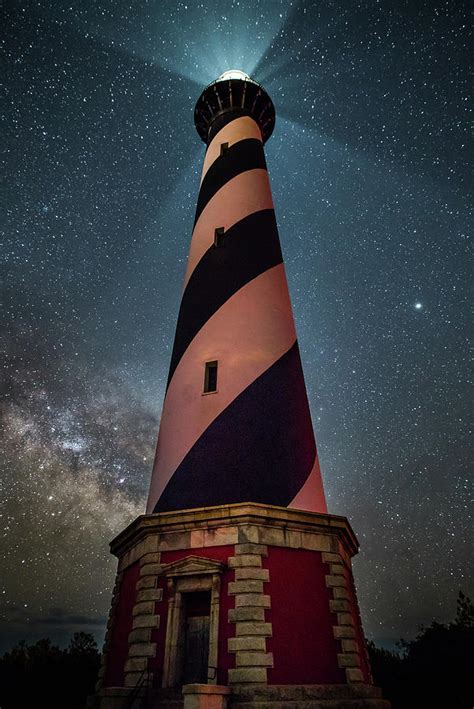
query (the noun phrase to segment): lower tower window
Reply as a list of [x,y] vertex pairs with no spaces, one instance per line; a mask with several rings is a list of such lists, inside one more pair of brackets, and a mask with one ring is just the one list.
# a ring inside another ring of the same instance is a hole
[[204,389],[204,393],[208,393],[217,391],[217,375],[218,361],[209,361],[211,362],[206,362],[205,367]]

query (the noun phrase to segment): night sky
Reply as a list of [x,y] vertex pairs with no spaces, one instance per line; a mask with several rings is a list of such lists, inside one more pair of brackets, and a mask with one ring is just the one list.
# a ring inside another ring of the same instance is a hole
[[473,596],[467,381],[469,187],[467,3],[380,0],[307,2],[249,1],[41,1],[8,3],[1,23],[6,62],[6,95],[1,104],[5,180],[1,189],[5,318],[2,334],[6,373],[3,469],[0,480],[0,651],[18,640],[49,636],[61,642],[77,629],[103,636],[116,567],[107,542],[144,509],[205,148],[193,126],[193,107],[204,86],[227,69],[242,69],[264,85],[276,106],[277,125],[265,149],[330,512],[348,516],[362,544],[354,569],[366,635],[385,645],[415,634],[419,624],[452,619],[459,588]]

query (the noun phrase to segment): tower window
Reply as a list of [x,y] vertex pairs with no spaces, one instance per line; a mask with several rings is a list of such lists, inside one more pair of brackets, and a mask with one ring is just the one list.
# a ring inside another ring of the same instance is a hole
[[218,361],[209,361],[211,362],[206,362],[205,367],[204,389],[204,393],[208,393],[217,391],[217,375]]
[[223,156],[227,151],[229,147],[229,143],[227,142],[222,142],[220,146],[220,155]]
[[218,247],[223,245],[224,231],[224,227],[219,227],[215,229],[214,238],[214,247]]

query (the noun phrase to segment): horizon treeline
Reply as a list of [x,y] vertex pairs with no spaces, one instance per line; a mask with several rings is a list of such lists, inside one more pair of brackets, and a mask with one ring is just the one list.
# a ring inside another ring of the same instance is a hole
[[[474,653],[474,605],[468,597],[459,591],[455,619],[447,624],[433,622],[429,627],[421,627],[415,639],[410,641],[400,640],[395,651],[379,648],[370,640],[367,645],[375,685],[381,687],[384,697],[392,702],[392,709],[419,709],[426,706],[432,709],[471,709],[474,705],[474,686],[471,678]],[[100,653],[93,635],[81,632],[74,633],[67,647],[62,649],[46,637],[33,644],[21,642],[0,657],[0,709],[21,709],[33,706],[45,706],[49,709],[84,709],[88,696],[94,694],[100,663]]]

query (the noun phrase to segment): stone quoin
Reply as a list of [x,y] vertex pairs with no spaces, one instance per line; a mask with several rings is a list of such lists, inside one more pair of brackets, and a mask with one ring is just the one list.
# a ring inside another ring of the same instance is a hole
[[174,342],[146,513],[133,522],[110,544],[118,564],[97,692],[89,704],[101,709],[150,708],[267,709],[283,707],[389,709],[372,682],[351,567],[359,546],[348,521],[327,511],[263,147],[275,127],[275,109],[265,89],[240,71],[229,71],[204,90],[195,107],[195,126],[206,148],[184,286]]

